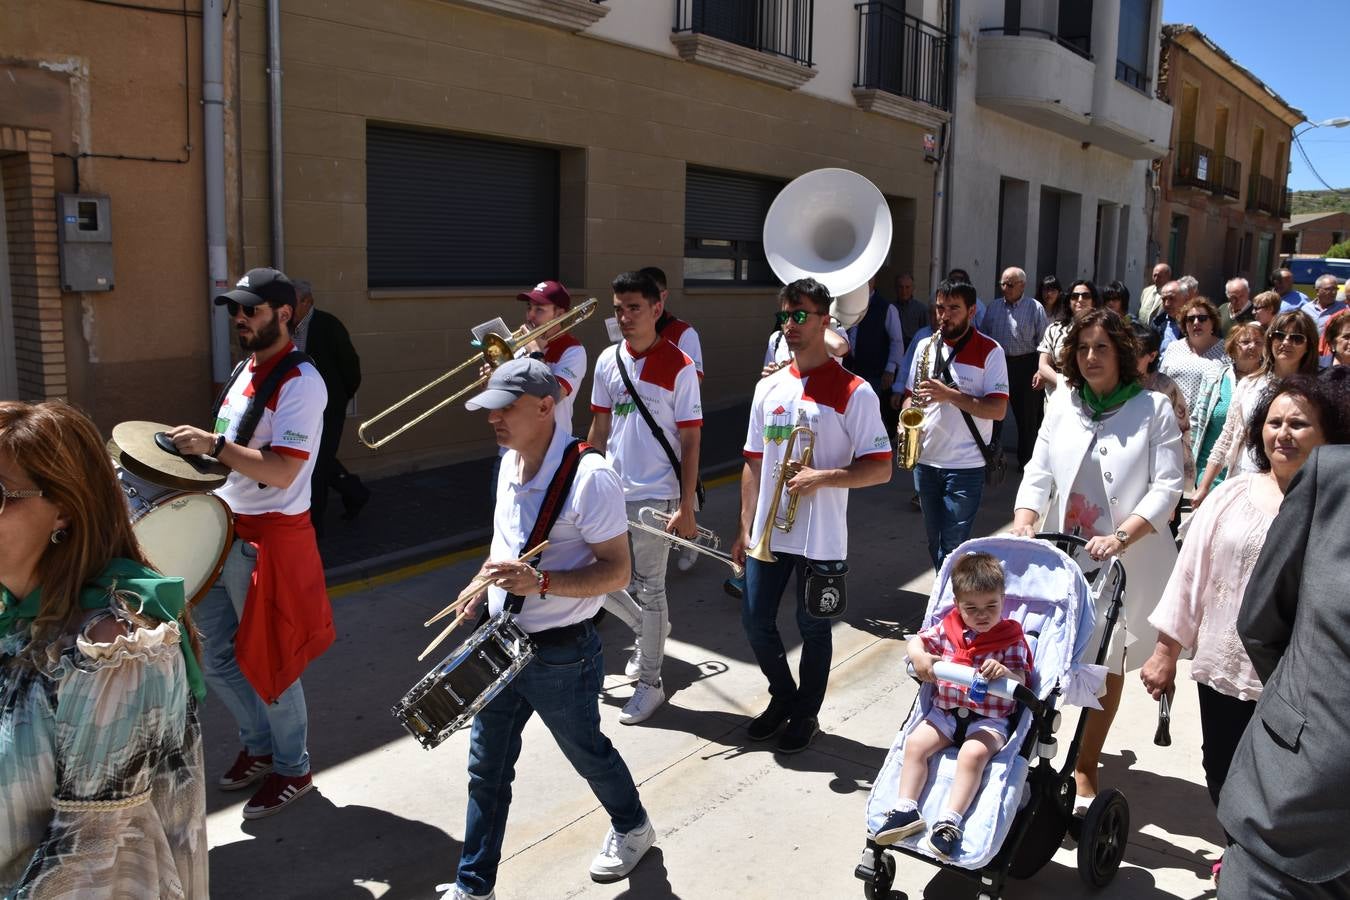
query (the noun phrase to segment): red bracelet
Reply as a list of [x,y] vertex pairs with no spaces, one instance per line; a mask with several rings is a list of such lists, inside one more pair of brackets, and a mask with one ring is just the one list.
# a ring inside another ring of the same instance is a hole
[[538,585],[538,592],[541,597],[545,596],[549,589],[551,582],[551,577],[549,572],[540,570],[539,574]]

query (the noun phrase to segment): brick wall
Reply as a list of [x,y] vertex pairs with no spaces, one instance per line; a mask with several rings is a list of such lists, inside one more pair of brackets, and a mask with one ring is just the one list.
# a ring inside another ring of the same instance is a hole
[[62,322],[62,313],[57,242],[55,190],[51,136],[47,130],[0,126],[0,172],[3,178],[19,399],[33,401],[66,397],[68,389]]

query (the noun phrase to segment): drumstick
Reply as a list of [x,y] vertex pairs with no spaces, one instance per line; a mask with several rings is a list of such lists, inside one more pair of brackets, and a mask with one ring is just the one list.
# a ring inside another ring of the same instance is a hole
[[[460,593],[456,599],[450,604],[424,623],[424,627],[428,626],[450,614],[459,610],[467,600],[480,591],[486,584],[492,580],[492,576],[478,575]],[[549,540],[544,540],[535,547],[521,555],[515,562],[523,562],[543,552],[549,545]]]
[[467,609],[459,613],[459,614],[426,648],[417,658],[420,662],[431,652],[464,620],[467,615]]

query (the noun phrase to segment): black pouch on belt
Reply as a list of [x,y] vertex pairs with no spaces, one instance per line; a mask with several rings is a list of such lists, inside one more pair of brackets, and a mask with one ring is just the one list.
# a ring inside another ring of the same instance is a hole
[[843,615],[847,602],[845,577],[848,571],[847,563],[841,560],[828,561],[806,560],[806,569],[805,602],[808,613],[814,617],[832,619]]

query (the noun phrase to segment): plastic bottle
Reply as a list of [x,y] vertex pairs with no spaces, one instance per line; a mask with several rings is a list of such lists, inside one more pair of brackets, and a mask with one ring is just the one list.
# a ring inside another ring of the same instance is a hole
[[981,675],[977,674],[973,678],[969,688],[968,695],[972,703],[977,704],[984,702],[987,694],[988,680]]

